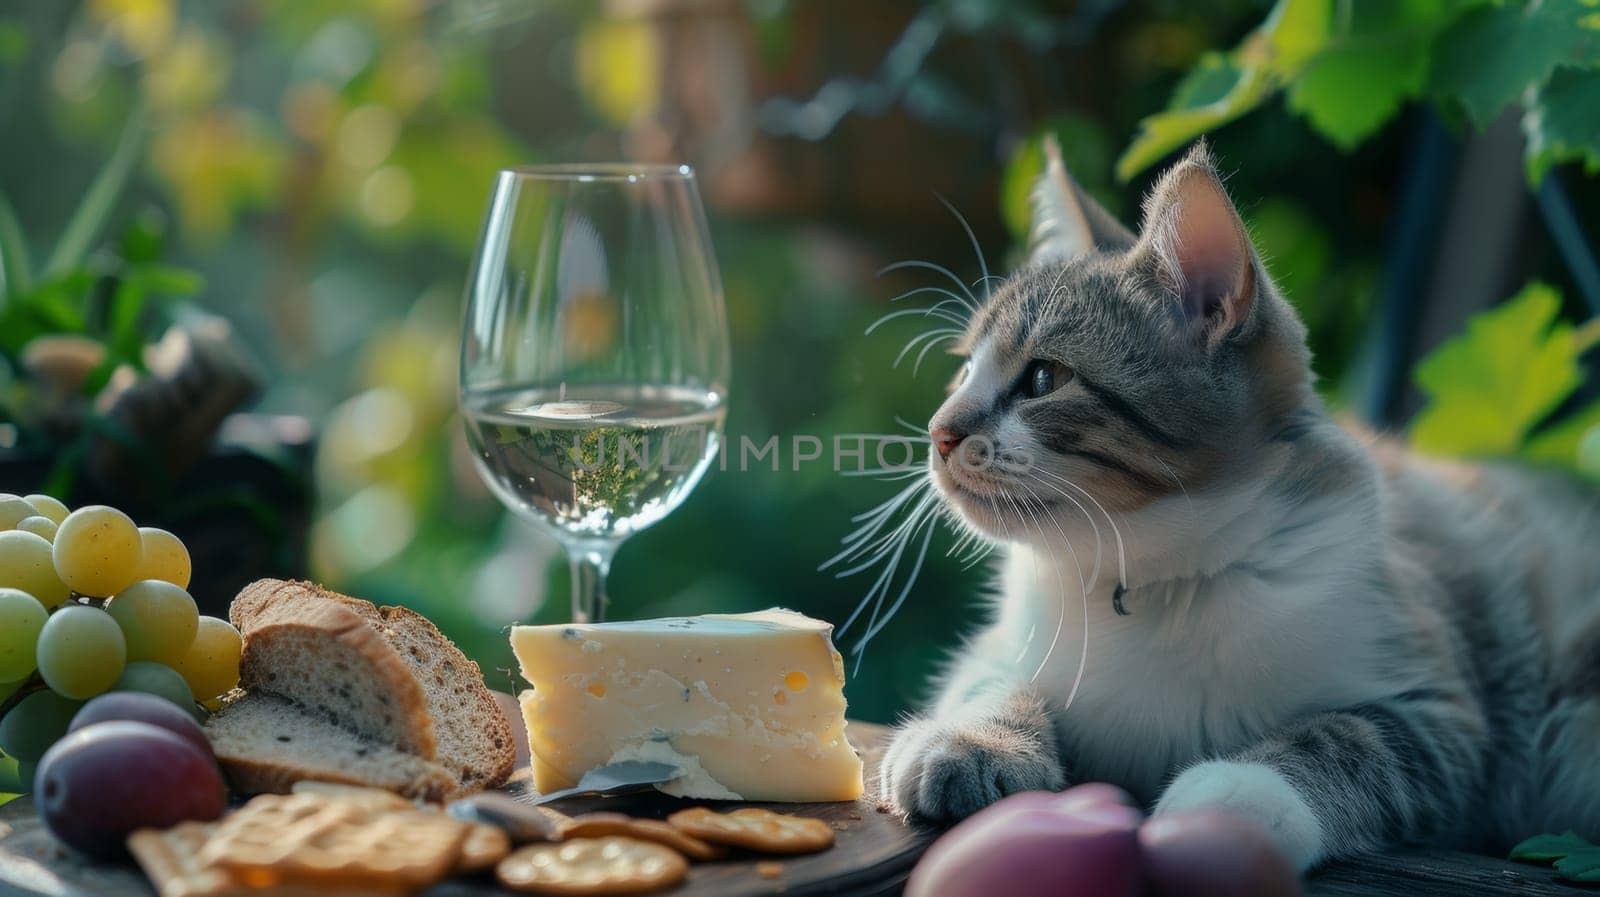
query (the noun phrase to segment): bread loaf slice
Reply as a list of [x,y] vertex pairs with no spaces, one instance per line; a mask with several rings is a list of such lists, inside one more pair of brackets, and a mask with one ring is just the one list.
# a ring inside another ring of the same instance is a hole
[[232,605],[229,617],[244,636],[239,685],[251,693],[274,693],[318,711],[352,731],[430,761],[436,757],[435,731],[422,687],[399,653],[360,614],[336,602],[320,600],[301,584],[263,579],[246,587]]
[[439,802],[460,791],[460,781],[443,766],[373,740],[363,738],[288,700],[274,695],[260,693],[238,695],[207,720],[205,729],[223,769],[236,790],[247,793],[288,793],[296,781],[313,780],[383,788],[413,798]]
[[[282,627],[290,621],[352,615],[394,652],[421,696],[436,747],[434,754],[418,754],[438,761],[460,781],[460,795],[498,786],[509,777],[516,758],[511,726],[498,702],[484,684],[478,665],[469,659],[424,616],[403,607],[377,607],[370,602],[345,596],[309,583],[262,580],[246,588],[233,603],[229,616],[246,638],[246,657],[285,637]],[[371,732],[358,717],[352,720],[359,731]],[[300,694],[289,693],[290,698],[306,701]]]

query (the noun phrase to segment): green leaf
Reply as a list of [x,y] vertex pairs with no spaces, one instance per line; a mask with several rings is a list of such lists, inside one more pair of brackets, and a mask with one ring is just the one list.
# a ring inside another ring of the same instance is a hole
[[1324,50],[1311,59],[1288,89],[1287,102],[1291,109],[1306,116],[1315,128],[1336,145],[1348,151],[1391,119],[1405,102],[1422,94],[1429,75],[1432,44],[1438,35],[1467,9],[1485,0],[1350,0],[1339,7],[1339,24]]
[[1296,70],[1325,45],[1330,35],[1333,9],[1332,0],[1280,0],[1264,21],[1260,30],[1263,40],[1270,49],[1270,58],[1264,61],[1280,73],[1288,73]]
[[1555,862],[1555,868],[1562,878],[1573,881],[1584,882],[1600,882],[1600,847],[1588,846],[1573,851]]
[[1587,0],[1538,0],[1534,2],[1486,6],[1466,14],[1440,37],[1434,52],[1434,64],[1430,78],[1432,93],[1458,100],[1478,126],[1487,125],[1504,106],[1521,99],[1526,92],[1542,87],[1559,66],[1592,67],[1600,63],[1600,9]]
[[1332,0],[1279,0],[1262,24],[1226,56],[1211,54],[1178,86],[1166,110],[1141,120],[1140,130],[1116,164],[1117,178],[1125,181],[1184,144],[1257,108],[1306,63],[1327,42],[1332,18]]
[[0,308],[4,307],[9,298],[31,290],[32,276],[25,237],[9,201],[0,192]]
[[144,133],[144,113],[137,105],[129,114],[116,148],[87,191],[66,227],[44,268],[47,275],[63,272],[82,263],[115,207],[129,179],[142,149]]
[[1526,167],[1529,182],[1536,185],[1553,165],[1571,161],[1581,161],[1587,174],[1600,173],[1600,70],[1561,69],[1557,71],[1535,94],[1521,120],[1526,139]]
[[1339,47],[1317,56],[1290,87],[1285,98],[1290,109],[1305,116],[1317,131],[1347,152],[1388,122],[1406,101],[1418,95],[1426,82],[1429,67],[1426,41]]
[[1241,72],[1228,93],[1214,102],[1196,106],[1174,107],[1141,120],[1139,132],[1117,162],[1116,173],[1120,180],[1126,181],[1184,144],[1253,110],[1272,94],[1274,86],[1263,68],[1253,67]]
[[1538,835],[1525,840],[1513,847],[1509,855],[1510,859],[1524,862],[1539,863],[1548,863],[1558,860],[1575,851],[1593,847],[1588,841],[1570,830],[1560,835],[1548,834]]
[[1556,289],[1535,281],[1502,306],[1472,317],[1465,333],[1446,342],[1418,364],[1414,377],[1430,401],[1413,422],[1410,438],[1422,452],[1445,455],[1504,456],[1518,452],[1531,429],[1574,391],[1583,380],[1571,326],[1558,320],[1561,301]]
[[152,293],[172,297],[187,297],[198,293],[204,286],[204,278],[196,272],[173,266],[146,263],[127,272],[126,279],[137,282],[140,287]]
[[144,313],[149,294],[136,279],[125,278],[120,281],[112,294],[107,325],[109,338],[106,342],[111,351],[108,360],[118,359],[143,371],[143,349],[145,342],[143,329]]

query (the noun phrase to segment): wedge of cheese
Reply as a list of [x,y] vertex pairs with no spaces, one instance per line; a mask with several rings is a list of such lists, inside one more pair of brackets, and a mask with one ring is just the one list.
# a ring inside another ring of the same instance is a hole
[[529,734],[535,786],[542,792],[572,786],[589,769],[623,759],[658,760],[677,764],[684,774],[659,788],[667,793],[697,798],[808,802],[852,800],[862,793],[862,761],[845,737],[844,663],[832,644],[832,625],[789,610],[774,609],[756,613],[673,618],[633,622],[513,627],[510,641],[525,679],[533,686],[519,696]]

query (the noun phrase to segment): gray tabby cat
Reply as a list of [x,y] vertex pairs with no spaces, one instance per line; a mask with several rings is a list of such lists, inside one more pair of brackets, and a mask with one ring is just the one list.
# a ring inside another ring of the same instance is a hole
[[[1009,545],[995,618],[955,659],[932,709],[899,729],[881,767],[882,796],[904,812],[940,820],[960,819],[1013,792],[1101,780],[1119,784],[1161,813],[1191,807],[1226,807],[1261,822],[1298,868],[1383,845],[1416,842],[1495,849],[1530,833],[1569,829],[1600,836],[1600,506],[1580,488],[1516,471],[1431,462],[1334,424],[1313,390],[1302,323],[1273,285],[1203,146],[1168,171],[1145,203],[1142,234],[1129,233],[1069,179],[1053,145],[1035,199],[1037,245],[1031,262],[973,316],[959,351],[969,359],[932,422],[931,478],[968,524]],[[1125,544],[1125,578],[1120,576],[1112,523]]]

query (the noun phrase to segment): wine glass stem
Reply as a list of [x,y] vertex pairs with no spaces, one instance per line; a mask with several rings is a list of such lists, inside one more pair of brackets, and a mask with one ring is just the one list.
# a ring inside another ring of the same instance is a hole
[[573,543],[567,547],[571,569],[572,595],[572,620],[578,623],[598,623],[604,621],[606,600],[605,581],[618,544],[608,541]]

